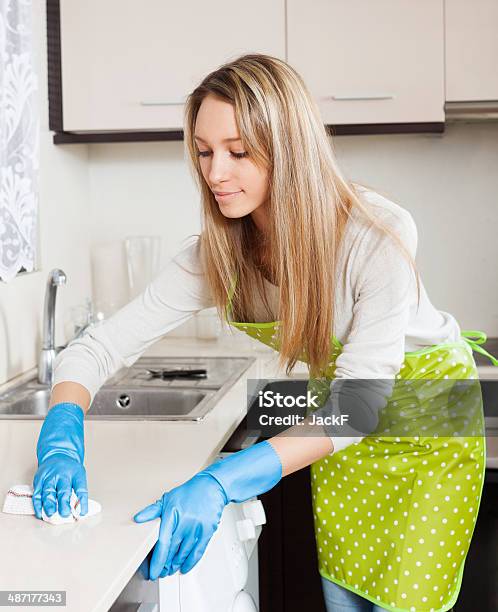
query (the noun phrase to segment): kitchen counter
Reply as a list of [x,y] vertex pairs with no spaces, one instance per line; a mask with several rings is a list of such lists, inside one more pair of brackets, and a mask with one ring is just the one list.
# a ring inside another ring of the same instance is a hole
[[[88,479],[89,496],[102,504],[102,513],[76,524],[54,526],[30,516],[11,515],[0,512],[0,590],[62,590],[67,592],[67,610],[74,612],[94,612],[107,611],[157,541],[159,520],[138,524],[132,518],[137,511],[159,498],[163,492],[181,483],[212,462],[245,415],[246,407],[246,379],[264,376],[268,366],[276,376],[276,352],[234,330],[234,335],[215,341],[174,338],[161,341],[145,354],[157,356],[254,356],[257,360],[220,400],[214,409],[200,422],[136,421],[85,420],[85,462]],[[9,487],[15,484],[31,483],[37,467],[35,448],[43,420],[0,420],[0,490],[1,504]],[[47,607],[32,606],[30,610],[46,610]]]
[[[62,590],[67,592],[67,610],[77,612],[94,612],[107,611],[157,541],[159,520],[136,525],[132,517],[139,510],[159,498],[163,492],[186,480],[214,460],[245,415],[247,378],[285,377],[283,372],[277,370],[277,354],[272,350],[235,329],[232,334],[215,341],[175,338],[164,339],[146,352],[147,356],[253,356],[257,359],[202,422],[136,421],[113,421],[85,420],[85,462],[88,478],[89,496],[102,504],[102,513],[77,524],[54,526],[29,516],[22,516],[0,513],[0,540],[3,544],[0,559],[0,590]],[[42,420],[0,420],[0,502],[13,484],[31,483],[36,470],[36,445]],[[488,453],[494,446],[498,458],[497,438],[488,439]],[[305,364],[297,364],[296,374],[306,373]],[[30,610],[45,609],[32,606]]]

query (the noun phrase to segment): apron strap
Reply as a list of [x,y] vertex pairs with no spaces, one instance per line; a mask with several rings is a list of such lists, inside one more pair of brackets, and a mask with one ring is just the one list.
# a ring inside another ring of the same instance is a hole
[[462,338],[470,345],[473,350],[489,358],[489,359],[494,366],[498,366],[498,359],[493,356],[483,348],[480,345],[484,344],[487,340],[487,337],[485,333],[479,330],[462,330],[461,333]]

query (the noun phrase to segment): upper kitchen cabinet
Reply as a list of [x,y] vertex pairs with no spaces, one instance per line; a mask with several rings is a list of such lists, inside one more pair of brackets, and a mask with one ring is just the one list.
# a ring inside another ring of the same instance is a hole
[[[50,109],[50,129],[67,132],[116,132],[180,130],[183,125],[184,99],[205,75],[227,61],[247,52],[267,53],[285,59],[285,0],[252,0],[248,3],[219,0],[214,4],[200,0],[189,0],[170,2],[163,0],[148,0],[140,3],[132,0],[48,0],[47,10],[48,22]],[[60,66],[56,60],[58,45],[60,49]]]
[[445,0],[445,11],[446,79],[446,98],[448,102],[469,101],[498,101],[498,0]]
[[315,98],[326,124],[413,124],[433,124],[428,129],[442,129],[444,118],[444,35],[443,0],[315,0],[311,3],[300,0],[287,0],[288,48],[288,62],[300,72]]

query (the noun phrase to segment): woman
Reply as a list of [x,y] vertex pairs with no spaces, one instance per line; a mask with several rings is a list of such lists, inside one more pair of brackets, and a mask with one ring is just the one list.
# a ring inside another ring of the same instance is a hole
[[[298,359],[308,362],[313,388],[331,393],[326,405],[335,410],[342,398],[338,382],[376,380],[362,408],[372,425],[387,423],[380,409],[398,409],[392,396],[413,400],[414,392],[392,388],[395,380],[475,378],[477,373],[469,344],[482,351],[473,340],[464,338],[454,317],[433,307],[414,269],[417,231],[409,212],[377,194],[348,182],[338,169],[319,113],[300,76],[286,62],[263,55],[245,55],[213,72],[191,93],[186,104],[185,139],[202,198],[204,226],[201,237],[175,257],[144,293],[104,323],[70,344],[57,361],[50,411],[41,430],[37,448],[39,468],[34,480],[34,511],[67,514],[71,485],[80,499],[85,514],[88,496],[84,466],[83,417],[98,389],[118,368],[131,365],[153,342],[203,308],[215,305],[222,319],[280,351],[280,362],[290,373]],[[150,562],[150,579],[190,570],[198,562],[218,525],[225,504],[242,501],[271,489],[282,477],[311,464],[316,538],[325,597],[329,610],[360,609],[449,610],[458,594],[463,566],[477,516],[484,471],[484,437],[455,437],[448,443],[437,437],[365,437],[365,431],[321,429],[311,425],[270,439],[213,464],[139,512],[134,518],[138,523],[161,517],[159,537]],[[451,494],[451,505],[471,507],[464,520],[436,521],[435,505]],[[352,389],[352,413],[360,399],[359,389]],[[446,479],[449,463],[455,468],[452,480]],[[454,549],[454,556],[442,554]]]

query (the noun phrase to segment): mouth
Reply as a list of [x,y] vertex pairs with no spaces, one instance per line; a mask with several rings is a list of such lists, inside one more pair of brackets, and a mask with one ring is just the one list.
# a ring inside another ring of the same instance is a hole
[[242,192],[240,189],[239,191],[231,192],[213,192],[217,200],[224,200],[231,199],[235,197]]

